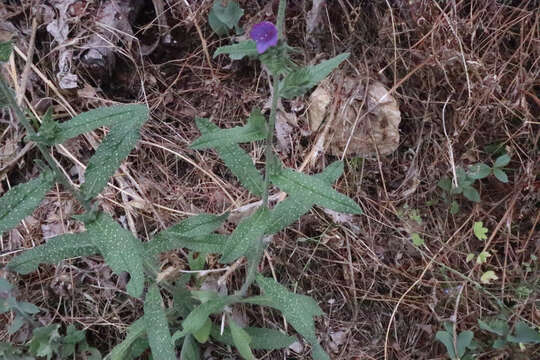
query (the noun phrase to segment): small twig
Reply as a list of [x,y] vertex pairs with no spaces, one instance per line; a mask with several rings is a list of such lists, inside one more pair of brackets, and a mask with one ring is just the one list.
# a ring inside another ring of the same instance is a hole
[[452,169],[453,177],[453,183],[455,187],[458,187],[457,175],[456,170],[453,152],[452,144],[447,132],[445,119],[446,107],[451,97],[451,95],[449,95],[443,106],[442,113],[442,119],[443,129],[445,136],[447,140],[448,152],[449,152],[450,164]]

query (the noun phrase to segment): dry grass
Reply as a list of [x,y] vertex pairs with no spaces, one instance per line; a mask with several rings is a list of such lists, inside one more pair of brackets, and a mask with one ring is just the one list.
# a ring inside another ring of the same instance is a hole
[[[323,10],[321,30],[312,36],[305,36],[305,17],[310,5],[290,1],[287,29],[290,44],[302,50],[299,62],[348,50],[354,54],[345,69],[384,82],[399,102],[402,117],[400,149],[383,159],[348,159],[345,173],[336,186],[362,204],[366,214],[355,219],[354,226],[336,224],[320,209],[315,209],[294,226],[275,237],[260,270],[299,291],[313,296],[327,313],[318,323],[319,338],[335,359],[443,359],[445,348],[433,338],[445,320],[455,322],[458,330],[472,329],[480,340],[487,340],[478,329],[477,320],[498,314],[501,308],[491,295],[512,309],[510,323],[520,319],[539,325],[538,272],[526,273],[523,264],[529,262],[540,246],[539,217],[539,136],[540,14],[538,1],[377,1],[341,0]],[[221,213],[257,200],[244,190],[212,152],[194,152],[187,146],[198,134],[192,118],[205,115],[224,128],[242,123],[253,106],[264,106],[268,99],[267,81],[253,61],[231,62],[223,57],[213,60],[209,68],[196,26],[200,26],[210,54],[222,43],[205,24],[210,1],[196,2],[188,12],[183,1],[169,1],[164,13],[170,28],[171,43],[161,45],[149,56],[141,57],[123,41],[118,44],[116,69],[105,79],[97,79],[88,70],[73,63],[86,92],[68,91],[58,92],[44,78],[54,83],[58,52],[42,24],[38,29],[34,62],[43,77],[32,71],[26,95],[27,104],[39,114],[51,103],[58,118],[66,118],[71,108],[76,112],[119,101],[146,101],[152,110],[152,118],[143,129],[143,140],[127,161],[122,173],[102,195],[102,206],[144,239],[190,214],[202,212]],[[18,283],[21,297],[45,309],[42,322],[77,323],[89,330],[90,342],[105,351],[117,343],[126,326],[141,314],[141,302],[123,295],[123,279],[113,276],[98,256],[67,261],[57,266],[42,266],[37,273],[10,278]],[[507,185],[490,177],[478,183],[482,201],[476,205],[458,196],[460,211],[452,216],[436,184],[444,176],[452,176],[452,168],[491,160],[484,146],[499,142],[512,156]],[[81,210],[64,191],[53,190],[31,219],[2,239],[3,263],[14,253],[41,243],[49,225],[57,232],[78,230],[79,224],[68,218]],[[76,160],[86,163],[101,134],[96,134],[69,143],[54,153],[68,173],[77,174]],[[16,44],[26,54],[31,14],[38,7],[30,0],[8,7],[2,15],[21,32]],[[33,149],[1,179],[4,190],[35,175]],[[287,166],[298,167],[309,152],[311,139],[294,132],[292,154],[281,154]],[[283,319],[265,309],[242,309],[251,324],[283,327]],[[477,359],[515,359],[540,357],[540,351],[529,348],[528,353],[486,349]],[[1,122],[2,146],[21,135],[6,111]],[[72,30],[73,38],[81,42],[92,32],[89,14]],[[482,243],[471,234],[474,221],[482,221],[489,230],[489,239]],[[256,3],[243,1],[248,23],[264,17]],[[500,279],[478,288],[474,284],[485,270],[494,270]],[[491,252],[487,264],[479,266],[466,260],[467,253]],[[163,258],[163,265],[188,266],[182,251]],[[20,75],[25,63],[18,54],[6,71]],[[421,251],[411,244],[410,233],[419,232],[427,244]],[[233,290],[241,285],[243,273],[239,270],[230,277],[228,285]],[[261,146],[249,146],[254,159],[263,159]],[[226,358],[226,349],[213,348],[214,358]],[[408,216],[413,209],[423,218],[420,225]],[[520,285],[532,290],[528,297],[517,295]],[[147,8],[141,23],[148,23],[155,15]],[[346,333],[336,344],[331,334]],[[287,358],[308,358],[306,354],[289,354]],[[278,351],[264,358],[284,358]],[[8,340],[5,331],[0,331],[1,339]],[[305,170],[319,172],[323,166]],[[218,265],[211,257],[208,266]]]

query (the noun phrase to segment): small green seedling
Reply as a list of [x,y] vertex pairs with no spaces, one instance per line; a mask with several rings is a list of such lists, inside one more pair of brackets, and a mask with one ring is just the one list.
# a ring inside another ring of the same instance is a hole
[[460,333],[457,337],[454,344],[454,335],[453,327],[456,325],[452,324],[444,323],[445,330],[441,330],[437,332],[435,338],[444,344],[446,348],[447,352],[449,356],[452,360],[462,360],[473,359],[471,354],[466,354],[467,350],[471,348],[472,341],[474,337],[474,333],[471,331],[464,331]]

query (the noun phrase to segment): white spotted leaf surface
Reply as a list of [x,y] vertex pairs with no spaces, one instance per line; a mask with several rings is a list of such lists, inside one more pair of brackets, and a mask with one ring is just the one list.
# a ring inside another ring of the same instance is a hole
[[254,109],[250,115],[245,126],[240,126],[228,129],[222,129],[204,134],[193,142],[190,147],[197,150],[212,148],[219,146],[256,141],[266,139],[266,128],[265,119],[259,109]]
[[310,201],[315,204],[341,213],[358,214],[362,214],[361,208],[351,199],[332,188],[330,184],[323,179],[280,167],[273,170],[270,175],[271,182],[282,190],[289,194],[304,198],[306,201]]
[[109,127],[122,125],[131,127],[134,124],[139,123],[141,124],[145,122],[148,116],[148,110],[145,105],[137,104],[124,104],[114,106],[97,108],[80,114],[68,121],[57,124],[58,132],[54,139],[54,143],[58,144],[82,134],[89,132],[104,126]]
[[42,175],[26,183],[15,186],[6,193],[0,199],[0,235],[4,232],[11,229],[19,224],[26,216],[30,215],[41,202],[44,197],[54,183],[54,177],[53,173],[49,171],[45,171]]
[[116,118],[115,122],[110,126],[110,130],[90,160],[85,173],[85,181],[81,187],[81,191],[85,199],[89,200],[98,195],[105,187],[109,179],[115,172],[134,147],[139,139],[139,130],[142,125],[148,118],[148,112],[147,108],[141,105],[133,105],[137,111],[133,112],[128,112],[129,118],[125,113],[122,117]]
[[154,284],[149,288],[144,305],[144,320],[146,328],[152,330],[147,332],[148,340],[152,352],[152,356],[154,359],[165,360],[176,360],[174,345],[170,332],[166,315],[162,303],[162,299],[158,287]]
[[117,275],[123,272],[128,272],[130,276],[130,280],[127,285],[127,291],[131,296],[138,297],[142,294],[144,286],[143,257],[143,247],[141,242],[131,234],[132,233],[123,228],[108,215],[100,212],[95,221],[86,224],[87,231],[92,234],[91,239],[95,247],[99,249],[106,262]]
[[227,244],[226,242],[227,236],[220,234],[210,234],[202,236],[194,237],[190,238],[186,237],[162,237],[143,244],[146,254],[150,256],[154,256],[160,253],[182,248],[186,248],[193,251],[205,253],[211,253],[222,254]]
[[242,357],[246,360],[256,360],[252,352],[250,347],[251,339],[250,335],[243,329],[233,320],[229,318],[229,326],[234,345]]
[[265,207],[260,207],[256,212],[249,217],[242,220],[235,229],[227,241],[227,246],[224,251],[219,263],[229,263],[246,254],[249,249],[255,246],[257,242],[259,242],[263,235],[270,219],[268,209]]
[[[287,335],[278,330],[266,328],[248,327],[244,329],[251,338],[250,347],[255,350],[275,350],[285,348],[287,347],[297,340],[296,337]],[[223,333],[223,335],[218,327],[213,327],[211,335],[215,340],[227,345],[234,345],[230,329],[225,328]]]
[[[263,192],[264,182],[261,174],[255,167],[251,158],[238,144],[229,144],[227,145],[218,145],[214,147],[219,156],[225,164],[238,179],[243,186],[255,195],[261,196]],[[218,127],[207,119],[203,118],[197,118],[196,120],[197,126],[203,136],[214,131],[220,131]]]
[[[315,331],[314,321],[313,317],[323,315],[322,311],[316,302],[310,297],[293,293],[272,279],[263,277],[262,275],[258,275],[256,280],[259,287],[263,290],[266,301],[262,302],[282,312],[287,321],[292,325],[297,332],[301,335],[317,350],[313,352],[314,359],[316,354],[318,359],[329,359],[325,352],[320,347]],[[246,301],[251,302],[248,298]],[[257,304],[261,302],[255,301]]]
[[10,271],[14,271],[23,274],[27,274],[37,269],[40,264],[56,264],[65,259],[81,256],[88,256],[100,252],[94,245],[91,240],[91,233],[86,232],[72,234],[63,234],[50,239],[44,244],[25,251],[21,254],[15,257],[8,263],[7,267]]
[[[287,198],[276,205],[271,211],[269,224],[265,230],[265,234],[273,234],[278,232],[300,219],[300,217],[307,213],[314,204],[310,199],[293,193],[294,194],[289,194]],[[323,180],[329,185],[336,181],[340,177],[343,172],[343,162],[337,161],[327,167],[322,173],[314,175],[314,177]]]

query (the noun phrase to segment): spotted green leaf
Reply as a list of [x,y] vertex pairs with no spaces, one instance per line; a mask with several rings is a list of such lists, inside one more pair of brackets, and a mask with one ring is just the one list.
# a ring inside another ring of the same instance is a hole
[[227,241],[227,245],[220,260],[220,263],[229,263],[246,254],[246,252],[258,242],[259,242],[264,234],[269,218],[269,210],[265,207],[260,207],[254,214],[249,217],[244,219],[240,222]]
[[[245,188],[255,195],[261,196],[263,191],[264,183],[263,179],[260,173],[255,167],[251,158],[238,144],[230,144],[228,145],[219,145],[214,147],[216,151],[225,164],[238,179]],[[197,126],[203,136],[214,131],[220,131],[218,127],[207,119],[203,118],[197,118],[196,120]]]
[[[265,230],[265,234],[272,234],[277,233],[296,221],[310,210],[314,204],[309,198],[293,193],[287,196],[287,198],[276,205],[271,211],[269,224]],[[324,181],[329,185],[336,181],[340,177],[343,172],[343,162],[337,161],[327,167],[322,173],[313,176]]]
[[146,255],[154,256],[160,253],[181,248],[186,248],[193,251],[208,253],[213,253],[222,254],[227,244],[227,236],[220,234],[210,234],[208,235],[190,238],[184,237],[178,237],[174,238],[170,237],[163,237],[143,244]]
[[[134,147],[139,139],[139,130],[142,125],[148,118],[148,111],[146,107],[139,105],[128,105],[129,109],[134,109],[136,110],[126,111],[115,123],[110,126],[110,131],[105,137],[103,141],[89,161],[85,174],[85,181],[81,187],[81,191],[85,199],[90,200],[100,193],[106,185],[109,179],[115,172]],[[112,117],[118,117],[117,115]]]
[[247,360],[256,360],[250,348],[251,338],[248,333],[237,324],[234,320],[230,319],[229,322],[229,326],[234,345],[242,357]]
[[282,190],[289,194],[294,194],[320,206],[328,208],[341,213],[362,214],[361,208],[351,199],[335,190],[325,181],[317,177],[308,175],[278,166],[274,166],[271,171],[270,178],[271,182]]
[[265,138],[267,130],[266,129],[265,119],[260,110],[254,109],[250,115],[247,124],[244,126],[240,126],[228,129],[221,129],[217,131],[208,132],[197,139],[190,145],[192,149],[200,150],[214,147],[261,140]]
[[49,171],[45,171],[42,175],[26,183],[15,186],[6,193],[0,199],[0,236],[4,232],[18,225],[26,216],[30,215],[41,202],[44,197],[54,183],[54,177],[53,173]]
[[257,56],[258,52],[256,48],[256,43],[252,40],[247,40],[232,45],[222,46],[218,48],[215,52],[213,56],[214,58],[219,55],[224,54],[228,55],[233,60],[239,60],[246,56]]
[[[296,337],[287,335],[278,330],[263,328],[249,327],[244,329],[251,338],[250,347],[255,350],[275,350],[287,347],[296,341]],[[234,345],[230,329],[225,329],[223,335],[218,327],[212,328],[211,336],[219,342],[229,345]]]
[[86,232],[60,235],[50,239],[44,244],[25,251],[21,254],[15,257],[8,263],[7,268],[12,271],[22,274],[26,274],[36,270],[40,264],[56,264],[65,259],[81,256],[87,256],[95,254],[99,252],[92,242],[91,235],[88,231]]
[[317,65],[301,68],[291,72],[285,78],[280,84],[280,88],[279,94],[283,97],[288,99],[303,95],[306,92],[315,86],[325,78],[349,56],[349,53],[343,53],[331,59],[324,61]]
[[144,320],[146,328],[152,330],[147,332],[148,340],[152,353],[153,359],[168,360],[175,360],[176,356],[173,341],[170,333],[167,318],[162,303],[162,299],[158,288],[156,285],[152,285],[147,293],[144,305]]
[[[254,302],[267,305],[281,311],[288,322],[301,335],[315,348],[317,348],[317,358],[322,359],[329,359],[327,354],[320,347],[315,331],[314,317],[323,315],[322,311],[316,302],[310,297],[293,293],[272,279],[263,277],[262,275],[257,275],[257,283],[264,293],[264,297],[259,297],[260,302],[254,301]],[[251,302],[249,298],[245,301]]]
[[123,228],[108,215],[101,212],[95,220],[86,224],[87,231],[91,234],[91,240],[95,247],[98,248],[107,263],[115,273],[119,274],[124,271],[130,273],[130,280],[126,288],[129,294],[135,297],[139,297],[142,293],[144,286],[143,257],[143,248],[142,243],[127,230]]

